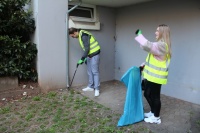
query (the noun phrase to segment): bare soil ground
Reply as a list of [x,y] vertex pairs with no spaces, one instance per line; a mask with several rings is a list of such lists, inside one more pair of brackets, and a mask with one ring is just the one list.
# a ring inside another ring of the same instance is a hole
[[21,81],[18,86],[19,87],[17,87],[10,89],[9,89],[5,91],[0,91],[0,106],[1,106],[7,103],[8,102],[15,100],[21,99],[22,98],[35,96],[39,94],[40,92],[41,94],[41,90],[37,82],[27,81]]

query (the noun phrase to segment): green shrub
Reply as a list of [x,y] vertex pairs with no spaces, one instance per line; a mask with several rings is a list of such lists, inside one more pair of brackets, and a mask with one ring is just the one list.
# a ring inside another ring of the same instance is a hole
[[35,28],[35,23],[33,18],[32,17],[32,12],[29,10],[24,8],[29,2],[29,0],[1,0],[0,3],[0,60],[0,76],[16,76],[20,79],[23,79],[36,81],[37,79],[37,72],[35,68],[36,68],[35,61],[37,54],[37,49],[35,44],[31,43],[30,39],[31,41],[30,35],[34,32]]
[[19,39],[17,38],[9,38],[9,36],[0,36],[0,59],[1,57],[0,64],[0,75],[3,76],[17,76],[21,79],[31,79],[35,81],[37,79],[36,75],[37,76],[34,66],[35,66],[35,62],[34,62],[37,52],[36,46],[30,42],[21,43]]

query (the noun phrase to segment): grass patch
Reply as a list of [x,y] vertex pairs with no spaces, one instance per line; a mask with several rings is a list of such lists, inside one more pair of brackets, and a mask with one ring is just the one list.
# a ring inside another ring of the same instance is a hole
[[34,98],[33,96],[33,101],[40,101],[40,97],[39,96],[35,96]]
[[[32,98],[28,98],[20,101],[16,104],[10,103],[0,109],[0,132],[19,132],[19,133],[27,131],[27,132],[44,133],[67,133],[65,132],[74,133],[83,133],[81,132],[90,133],[100,133],[98,132],[105,133],[130,133],[135,130],[134,126],[130,126],[122,128],[117,128],[117,123],[121,115],[115,113],[111,110],[93,101],[86,97],[81,95],[81,94],[71,90],[72,91],[66,92],[50,92],[45,95],[36,96]],[[128,127],[130,131],[127,130]],[[143,131],[148,131],[144,129]]]
[[10,107],[2,107],[4,108],[0,108],[0,114],[5,114],[10,112]]
[[29,121],[30,121],[31,118],[33,118],[33,114],[32,113],[28,113],[25,117],[26,120]]
[[52,91],[48,93],[47,96],[49,98],[54,98],[56,96],[57,92],[52,92]]
[[2,132],[2,133],[7,131],[7,128],[5,127],[0,127],[0,132]]
[[197,127],[199,127],[200,129],[200,120],[198,120],[196,121]]

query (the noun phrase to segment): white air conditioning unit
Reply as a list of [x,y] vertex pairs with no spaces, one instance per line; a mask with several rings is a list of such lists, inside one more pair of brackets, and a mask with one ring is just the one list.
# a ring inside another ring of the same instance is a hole
[[[86,29],[96,30],[100,30],[100,23],[99,21],[97,12],[96,7],[95,5],[83,4],[82,4],[76,8],[69,13],[69,27],[73,27],[77,28]],[[70,9],[76,5],[77,4],[71,3],[69,3],[68,8]]]

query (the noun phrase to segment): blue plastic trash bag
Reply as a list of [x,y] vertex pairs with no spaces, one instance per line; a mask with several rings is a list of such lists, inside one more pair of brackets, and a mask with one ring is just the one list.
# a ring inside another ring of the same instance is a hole
[[125,85],[127,89],[126,96],[126,98],[124,106],[124,110],[123,114],[118,122],[118,125],[116,126],[123,126],[136,123],[137,122],[141,121],[144,119],[144,115],[143,104],[142,97],[141,80],[140,69],[137,67],[132,67],[122,76],[121,80]]

